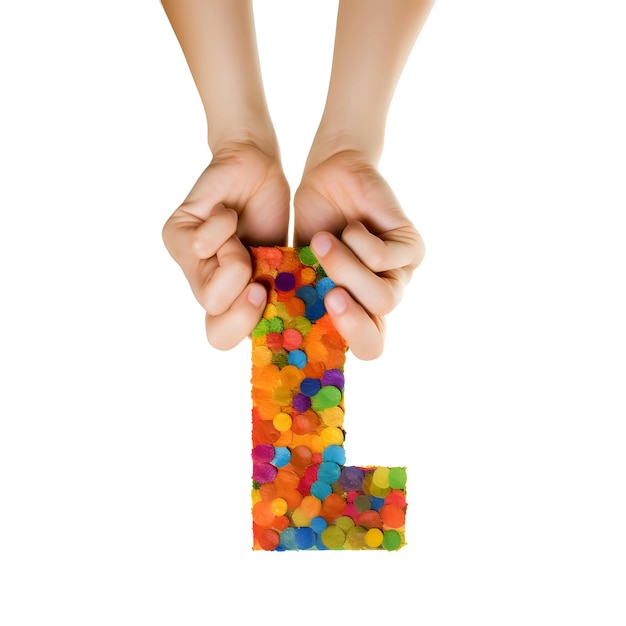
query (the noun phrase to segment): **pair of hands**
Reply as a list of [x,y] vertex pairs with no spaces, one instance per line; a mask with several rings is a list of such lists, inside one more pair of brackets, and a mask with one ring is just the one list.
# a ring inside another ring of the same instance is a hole
[[[418,232],[403,211],[389,186],[377,170],[361,154],[346,151],[335,154],[306,170],[294,198],[294,246],[310,245],[328,275],[338,285],[326,295],[325,304],[331,319],[356,357],[365,360],[377,358],[383,352],[385,331],[384,317],[400,302],[404,288],[424,256],[424,244]],[[247,246],[286,245],[290,211],[290,189],[279,161],[252,145],[241,143],[218,150],[185,199],[163,226],[163,240],[170,254],[182,269],[196,298],[206,311],[206,332],[209,343],[218,349],[228,350],[240,343],[258,323],[266,304],[266,290],[260,283],[249,283],[253,272]]]

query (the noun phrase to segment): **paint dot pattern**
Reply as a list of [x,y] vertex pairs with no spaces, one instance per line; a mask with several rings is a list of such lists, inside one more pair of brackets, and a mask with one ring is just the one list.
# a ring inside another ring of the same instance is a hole
[[348,347],[334,326],[324,306],[324,297],[334,287],[310,247],[255,247],[250,249],[254,270],[252,279],[264,285],[268,292],[268,303],[261,319],[252,333],[252,515],[253,549],[268,551],[334,550],[372,550],[395,551],[405,546],[406,496],[406,471],[405,467],[346,466],[344,418],[344,369]]

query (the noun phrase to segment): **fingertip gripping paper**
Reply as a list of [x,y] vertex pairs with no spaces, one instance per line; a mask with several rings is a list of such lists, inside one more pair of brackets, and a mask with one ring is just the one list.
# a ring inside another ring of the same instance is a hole
[[305,550],[397,550],[405,546],[406,472],[405,467],[347,466],[344,444],[344,368],[348,346],[333,324],[324,306],[324,297],[334,284],[324,271],[310,248],[258,247],[251,249],[254,270],[252,279],[265,285],[268,293],[268,302],[262,318],[252,333],[252,515],[253,549],[269,551]]

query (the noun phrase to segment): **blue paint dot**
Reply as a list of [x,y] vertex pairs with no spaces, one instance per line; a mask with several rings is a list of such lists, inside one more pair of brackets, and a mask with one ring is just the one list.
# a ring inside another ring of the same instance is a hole
[[322,300],[328,292],[335,287],[335,283],[328,277],[323,277],[316,285],[316,290],[319,296]]
[[384,500],[383,498],[379,498],[372,496],[370,496],[371,508],[373,510],[378,511],[384,504]]
[[295,529],[295,541],[298,548],[303,550],[312,548],[315,544],[317,538],[315,533],[312,528],[308,527],[299,527]]
[[330,484],[317,480],[312,485],[310,489],[311,495],[322,501],[332,493],[332,488]]
[[324,301],[319,299],[313,303],[306,306],[305,312],[305,316],[312,321],[316,321],[322,317],[326,312]]
[[325,462],[321,463],[318,469],[317,480],[326,483],[331,484],[338,480],[341,475],[341,468],[337,463],[330,461]]
[[317,290],[313,287],[309,285],[306,285],[301,287],[297,290],[295,295],[299,298],[303,300],[306,306],[311,305],[316,302],[319,298]]
[[306,378],[301,381],[300,388],[300,392],[306,396],[310,397],[314,396],[318,393],[321,388],[321,383],[319,379],[311,378]]
[[307,358],[305,353],[301,350],[291,350],[288,355],[288,363],[300,369],[301,369],[305,366],[307,362]]
[[275,467],[281,468],[288,464],[291,458],[291,452],[289,448],[283,447],[276,447],[274,450],[275,453],[273,458],[272,463]]
[[311,520],[310,524],[315,533],[320,534],[325,530],[328,525],[326,519],[320,516],[317,516]]
[[344,465],[346,461],[345,449],[339,445],[333,444],[328,446],[324,449],[322,453],[322,457],[323,461],[331,461],[340,465]]

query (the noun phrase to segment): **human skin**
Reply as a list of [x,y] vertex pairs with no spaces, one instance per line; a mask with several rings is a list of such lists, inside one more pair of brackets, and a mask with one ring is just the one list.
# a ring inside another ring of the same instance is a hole
[[[358,359],[374,359],[384,351],[385,317],[401,300],[403,290],[425,254],[423,241],[378,169],[389,107],[404,65],[434,2],[426,0],[339,0],[334,55],[325,108],[294,197],[294,245],[310,245],[337,286],[326,295],[325,304],[334,323]],[[220,350],[233,347],[251,332],[264,310],[265,294],[260,285],[250,284],[251,266],[246,245],[284,245],[287,239],[290,191],[280,161],[280,155],[262,84],[251,1],[245,0],[163,0],[163,5],[186,58],[205,109],[212,160],[180,207],[173,214],[164,225],[163,238],[168,250],[182,268],[196,297],[206,310],[207,339]]]
[[251,2],[226,0],[163,0],[162,4],[183,51],[205,110],[212,159],[183,202],[168,219],[163,228],[163,240],[172,257],[181,267],[195,296],[206,312],[206,330],[208,341],[219,350],[231,349],[250,333],[260,318],[266,302],[266,291],[261,285],[249,282],[252,274],[251,260],[246,245],[285,245],[288,231],[290,190],[281,165],[278,143],[268,110],[261,76]]

